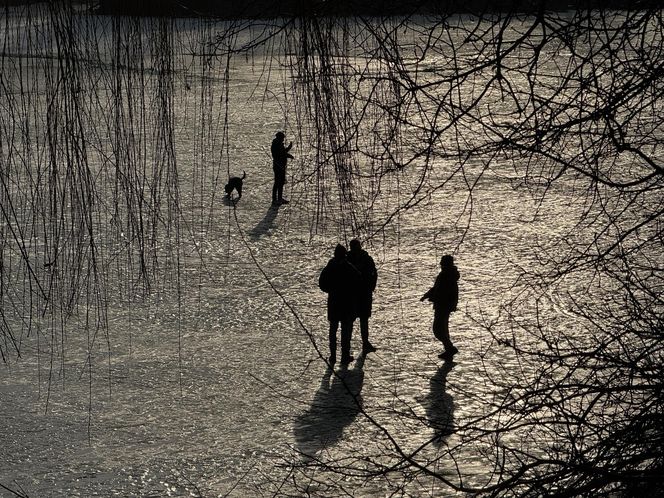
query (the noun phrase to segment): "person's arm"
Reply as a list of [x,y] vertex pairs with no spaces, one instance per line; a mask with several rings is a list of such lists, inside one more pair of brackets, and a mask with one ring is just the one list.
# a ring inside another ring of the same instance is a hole
[[319,287],[324,293],[329,293],[331,289],[330,272],[329,262],[323,269],[319,277]]
[[421,301],[423,301],[427,299],[433,302],[438,292],[438,290],[440,286],[441,274],[439,274],[436,279],[433,287],[428,290],[421,299]]
[[372,292],[375,290],[377,283],[377,277],[378,279],[377,270],[375,264],[375,263],[372,257],[368,255],[369,266],[370,270],[370,288]]
[[285,151],[288,152],[289,152],[293,145],[292,140],[286,148],[285,146]]

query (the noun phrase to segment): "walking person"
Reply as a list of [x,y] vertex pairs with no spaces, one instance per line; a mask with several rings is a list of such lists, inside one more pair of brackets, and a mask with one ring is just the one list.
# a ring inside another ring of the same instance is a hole
[[328,294],[327,303],[327,315],[329,322],[329,344],[330,352],[329,363],[333,365],[336,361],[337,343],[337,330],[341,323],[341,365],[348,365],[354,358],[350,353],[353,323],[356,316],[356,293],[361,277],[359,273],[348,261],[346,256],[347,252],[346,248],[339,244],[334,251],[334,256],[322,271],[319,277],[319,288]]
[[280,131],[276,133],[271,145],[271,153],[273,161],[274,182],[272,192],[272,205],[288,204],[289,200],[283,199],[283,188],[286,181],[286,169],[288,159],[293,159],[293,157],[289,152],[293,146],[292,141],[288,146],[284,146],[285,134]]
[[460,275],[458,270],[451,255],[446,255],[442,257],[440,262],[441,270],[436,279],[434,286],[430,289],[422,296],[421,301],[428,300],[433,303],[434,311],[433,332],[435,337],[442,342],[445,351],[437,356],[442,359],[451,359],[459,350],[452,344],[449,333],[449,321],[450,313],[456,311],[458,300],[458,282]]
[[349,242],[350,250],[347,256],[348,260],[359,272],[361,276],[361,280],[357,295],[358,300],[357,307],[357,312],[360,323],[360,327],[362,342],[362,354],[366,355],[377,350],[369,340],[369,335],[368,320],[372,313],[372,303],[373,293],[376,287],[377,281],[377,270],[373,259],[366,250],[362,249],[361,244],[358,239],[354,239]]

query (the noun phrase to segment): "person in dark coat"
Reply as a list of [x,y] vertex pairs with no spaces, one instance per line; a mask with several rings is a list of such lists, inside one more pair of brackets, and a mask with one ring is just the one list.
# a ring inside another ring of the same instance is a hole
[[322,271],[319,278],[319,287],[328,294],[327,303],[327,314],[330,325],[329,329],[330,365],[336,362],[337,340],[336,333],[341,322],[341,364],[349,364],[353,359],[350,353],[353,322],[356,316],[356,293],[361,277],[358,271],[347,260],[345,246],[338,244],[335,249],[334,256]]
[[436,338],[442,342],[445,349],[445,351],[438,356],[442,359],[450,359],[459,350],[452,344],[449,333],[449,319],[450,313],[456,311],[458,302],[458,282],[460,275],[458,270],[451,255],[446,255],[442,257],[440,262],[441,270],[436,279],[434,286],[430,289],[422,296],[421,301],[428,300],[433,303],[434,311],[433,332]]
[[368,320],[372,313],[372,294],[376,287],[377,279],[377,270],[373,259],[366,251],[362,249],[361,244],[356,238],[350,241],[350,250],[347,255],[348,261],[361,273],[361,282],[358,292],[357,312],[360,323],[360,328],[363,348],[362,351],[363,355],[376,351],[376,349],[369,340]]
[[286,181],[286,169],[288,159],[293,159],[293,157],[289,152],[292,147],[292,142],[287,146],[284,145],[285,134],[280,131],[276,133],[271,145],[271,153],[273,161],[274,182],[272,192],[272,205],[288,204],[287,200],[283,199],[283,188]]

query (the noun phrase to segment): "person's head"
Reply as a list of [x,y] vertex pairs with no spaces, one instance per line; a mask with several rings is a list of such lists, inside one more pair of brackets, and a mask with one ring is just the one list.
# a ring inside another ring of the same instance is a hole
[[345,257],[347,252],[346,248],[343,245],[339,244],[335,247],[334,253],[334,257],[338,259],[344,258]]
[[440,264],[441,268],[448,268],[453,266],[454,264],[454,260],[452,255],[443,255],[441,259]]
[[359,240],[357,239],[352,239],[349,244],[350,251],[356,252],[361,250],[361,244]]
[[279,141],[283,141],[285,138],[285,134],[281,131],[280,131],[276,133],[275,138]]

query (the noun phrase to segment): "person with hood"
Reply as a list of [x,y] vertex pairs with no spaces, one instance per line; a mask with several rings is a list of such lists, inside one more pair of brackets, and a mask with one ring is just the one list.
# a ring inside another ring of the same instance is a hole
[[328,294],[327,301],[327,315],[329,322],[329,346],[330,352],[329,363],[333,365],[336,361],[337,343],[337,330],[341,323],[341,365],[347,365],[354,359],[350,352],[353,322],[356,316],[356,291],[359,285],[361,277],[357,269],[350,264],[347,259],[347,249],[339,243],[334,250],[334,256],[323,269],[319,277],[319,288]]
[[377,350],[369,340],[369,335],[368,320],[372,313],[372,295],[377,283],[377,270],[373,259],[366,250],[362,249],[360,241],[355,238],[349,242],[350,250],[347,255],[348,261],[361,273],[361,281],[357,296],[358,300],[357,305],[357,312],[360,323],[360,327],[362,342],[362,354],[366,355]]
[[286,181],[286,169],[288,159],[293,159],[293,157],[289,152],[293,146],[292,142],[287,146],[284,145],[285,134],[280,131],[276,133],[271,145],[271,153],[273,161],[274,182],[272,192],[272,205],[286,204],[290,201],[283,199],[283,188]]
[[450,313],[457,310],[458,298],[458,282],[460,275],[458,270],[451,255],[444,255],[440,262],[441,270],[436,279],[433,287],[422,296],[421,301],[428,300],[433,303],[434,311],[433,332],[435,337],[442,342],[445,350],[437,356],[442,359],[450,359],[459,351],[451,342],[449,331],[449,321]]

